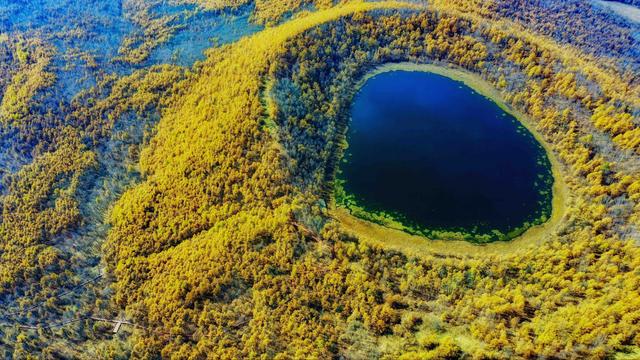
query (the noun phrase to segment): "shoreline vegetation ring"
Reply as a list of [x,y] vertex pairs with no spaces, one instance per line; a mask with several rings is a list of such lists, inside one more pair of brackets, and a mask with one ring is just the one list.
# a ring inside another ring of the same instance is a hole
[[425,236],[412,234],[400,229],[387,226],[363,219],[351,214],[347,208],[334,204],[330,207],[330,216],[338,221],[349,232],[354,234],[363,241],[369,244],[401,251],[405,254],[418,257],[429,254],[434,255],[505,255],[541,244],[558,228],[565,213],[570,196],[567,184],[565,183],[561,166],[550,146],[534,127],[534,121],[527,115],[508,106],[496,88],[475,74],[457,67],[435,64],[422,64],[407,62],[383,64],[370,71],[357,82],[356,89],[360,89],[369,80],[379,74],[396,71],[423,72],[437,74],[462,83],[497,105],[506,113],[514,117],[531,134],[544,150],[551,166],[551,175],[553,179],[550,217],[544,222],[529,227],[521,234],[510,239],[483,243],[475,243],[467,240],[441,239],[433,239]]

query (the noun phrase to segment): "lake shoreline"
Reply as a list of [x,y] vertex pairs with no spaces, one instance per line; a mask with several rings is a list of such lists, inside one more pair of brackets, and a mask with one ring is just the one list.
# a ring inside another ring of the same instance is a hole
[[462,69],[431,64],[420,64],[403,62],[383,64],[370,71],[357,82],[356,91],[360,89],[368,80],[380,74],[393,71],[410,71],[434,73],[463,83],[470,88],[493,102],[505,112],[515,117],[518,122],[530,132],[535,139],[543,147],[551,166],[551,174],[553,179],[551,215],[547,221],[530,227],[521,234],[509,240],[495,241],[481,244],[463,240],[451,240],[433,239],[418,235],[412,235],[406,232],[362,219],[350,214],[349,210],[343,207],[336,207],[331,214],[342,223],[348,229],[359,235],[364,240],[370,243],[389,247],[416,255],[424,252],[442,254],[502,254],[540,244],[556,229],[564,214],[568,199],[568,189],[562,175],[561,166],[548,144],[535,129],[533,120],[527,115],[512,108],[505,103],[497,89],[492,85],[477,75]]

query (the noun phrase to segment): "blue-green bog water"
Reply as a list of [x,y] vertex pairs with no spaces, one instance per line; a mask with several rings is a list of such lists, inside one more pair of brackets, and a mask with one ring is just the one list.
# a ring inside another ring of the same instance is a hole
[[436,74],[424,72],[394,71],[380,74],[368,80],[354,98],[347,138],[349,146],[341,164],[339,178],[344,181],[343,189],[353,197],[358,205],[370,211],[389,213],[406,225],[422,229],[456,231],[483,234],[496,230],[506,233],[528,222],[540,222],[550,214],[552,178],[549,161],[543,148],[532,135],[511,115],[505,112],[496,104],[460,82]]

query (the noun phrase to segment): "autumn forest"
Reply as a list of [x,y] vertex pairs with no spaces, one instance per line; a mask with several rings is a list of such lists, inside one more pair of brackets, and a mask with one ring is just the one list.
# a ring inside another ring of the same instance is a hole
[[0,0],[0,358],[14,359],[640,359],[640,23],[633,15],[640,5],[633,0],[615,2],[616,10],[599,0],[401,0],[397,1],[331,0]]

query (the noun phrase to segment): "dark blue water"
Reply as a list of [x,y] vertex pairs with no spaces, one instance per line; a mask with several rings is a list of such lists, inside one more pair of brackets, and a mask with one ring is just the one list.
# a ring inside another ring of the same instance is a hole
[[506,113],[493,102],[461,83],[436,74],[421,72],[394,71],[380,74],[367,81],[354,100],[348,138],[349,147],[341,165],[340,178],[345,180],[344,189],[355,197],[356,203],[370,211],[390,213],[407,225],[428,229],[455,230],[471,233],[487,233],[495,229],[506,233],[550,213],[552,180],[549,161],[544,150],[531,134],[512,116]]

